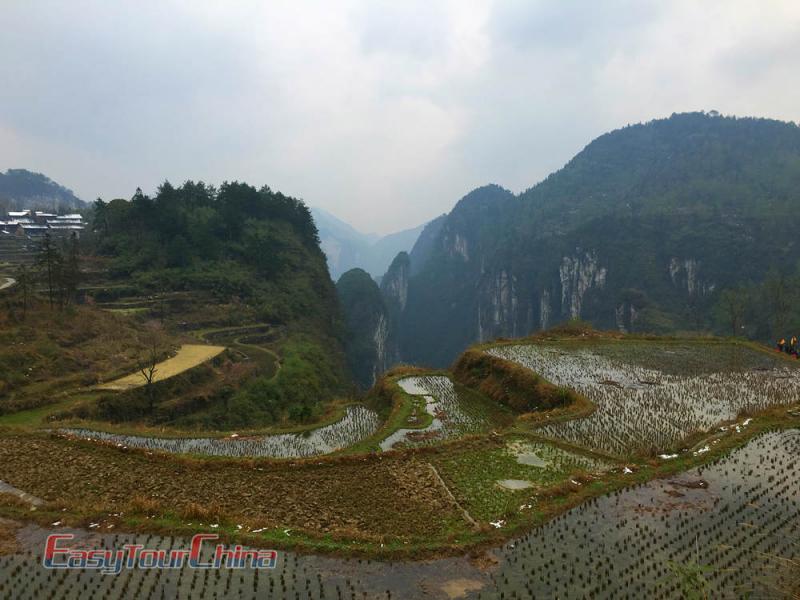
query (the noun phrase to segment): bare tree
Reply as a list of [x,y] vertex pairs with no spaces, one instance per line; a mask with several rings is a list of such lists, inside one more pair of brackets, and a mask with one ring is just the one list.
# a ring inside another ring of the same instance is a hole
[[740,335],[740,328],[743,322],[745,312],[747,307],[748,298],[747,290],[741,287],[731,289],[727,289],[722,292],[720,296],[720,308],[731,327],[732,336]]
[[58,249],[53,242],[49,233],[45,233],[39,245],[36,261],[37,265],[44,273],[48,291],[48,296],[50,308],[53,309],[55,289],[57,282],[57,275],[61,261],[61,255]]
[[157,343],[154,337],[151,342],[147,355],[139,362],[139,370],[145,380],[145,389],[148,399],[148,408],[150,413],[154,412],[155,402],[155,397],[154,382],[157,371],[157,367],[159,355]]
[[793,290],[792,280],[773,268],[769,272],[765,280],[763,288],[766,296],[765,301],[769,311],[773,337],[779,337],[784,334],[784,329],[787,323],[792,304]]
[[80,279],[80,251],[77,234],[72,232],[68,241],[63,263],[62,268],[63,272],[64,286],[65,303],[69,304],[76,301],[77,289]]
[[33,283],[33,274],[30,268],[24,264],[20,264],[15,273],[16,282],[22,297],[23,313],[23,321],[26,317],[30,295]]

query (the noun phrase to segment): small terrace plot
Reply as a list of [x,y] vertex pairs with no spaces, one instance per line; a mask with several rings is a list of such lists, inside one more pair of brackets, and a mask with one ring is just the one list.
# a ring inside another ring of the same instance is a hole
[[800,401],[800,371],[791,363],[741,345],[706,342],[654,342],[621,343],[605,342],[572,342],[499,346],[487,351],[491,354],[520,364],[534,371],[555,385],[572,387],[597,405],[597,411],[587,418],[548,425],[538,430],[542,435],[621,456],[642,452],[653,452],[673,448],[689,435],[698,431],[709,431],[720,423],[734,419],[742,411],[755,411],[779,404],[791,404]]
[[[172,377],[190,369],[218,355],[224,351],[226,347],[220,346],[196,345],[189,344],[181,346],[176,355],[156,365],[153,382],[160,381]],[[143,386],[147,381],[142,373],[136,372],[119,379],[99,385],[96,389],[120,391]]]
[[496,410],[488,402],[476,395],[457,390],[450,378],[442,375],[428,375],[407,377],[398,381],[398,385],[410,396],[422,398],[425,403],[425,411],[430,417],[430,423],[424,427],[398,429],[381,442],[381,450],[387,450],[397,447],[408,447],[432,444],[443,440],[456,438],[468,434],[484,432],[492,427]]
[[323,427],[300,433],[289,433],[237,438],[206,437],[202,438],[169,438],[125,435],[85,429],[75,429],[63,428],[58,431],[70,436],[89,440],[110,443],[118,446],[182,454],[194,454],[233,457],[255,457],[296,458],[327,454],[351,445],[375,432],[379,425],[379,418],[375,412],[362,406],[350,406],[341,420]]
[[529,511],[536,503],[535,494],[546,487],[567,483],[575,475],[599,474],[613,466],[594,458],[571,453],[545,443],[537,443],[521,437],[511,439],[504,445],[492,448],[481,447],[438,457],[434,461],[443,478],[472,516],[484,522],[497,522],[506,517],[509,510],[520,512]]

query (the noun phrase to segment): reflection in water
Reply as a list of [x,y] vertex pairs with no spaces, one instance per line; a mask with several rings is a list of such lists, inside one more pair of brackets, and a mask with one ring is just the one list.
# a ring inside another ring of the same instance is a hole
[[[135,589],[142,598],[178,597],[371,598],[525,598],[582,597],[679,598],[682,594],[668,564],[700,563],[709,586],[709,597],[776,596],[775,587],[786,584],[789,573],[770,561],[769,556],[800,559],[800,507],[797,500],[800,495],[800,431],[766,434],[712,466],[643,485],[588,502],[524,536],[472,561],[465,557],[418,562],[386,562],[301,555],[281,551],[277,569],[271,572],[235,571],[128,571],[113,577],[91,572],[65,572],[56,577],[40,566],[46,530],[28,525],[17,535],[22,549],[12,556],[0,557],[0,586],[14,598],[63,597],[119,597]],[[118,546],[131,541],[164,548],[185,547],[186,540],[168,537],[103,534],[79,531],[86,546]]]

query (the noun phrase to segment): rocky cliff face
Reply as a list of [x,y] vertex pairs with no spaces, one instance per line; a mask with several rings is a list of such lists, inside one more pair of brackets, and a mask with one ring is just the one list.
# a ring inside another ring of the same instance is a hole
[[596,139],[559,171],[517,197],[497,186],[485,186],[466,195],[426,239],[424,260],[415,266],[413,252],[406,299],[389,329],[398,331],[402,360],[444,367],[470,343],[502,336],[520,336],[579,317],[600,328],[663,333],[678,330],[707,329],[714,325],[713,307],[722,289],[749,281],[760,281],[773,265],[786,272],[795,268],[794,233],[800,225],[800,167],[788,170],[787,164],[800,165],[800,128],[792,124],[752,119],[736,119],[693,113],[618,130]]
[[518,335],[519,327],[518,311],[519,303],[515,287],[516,278],[505,270],[500,270],[500,272],[484,278],[478,292],[477,311],[477,328],[476,337],[478,341],[484,341],[500,337],[512,337]]
[[410,274],[414,275],[420,272],[433,252],[435,247],[438,242],[438,237],[442,227],[447,219],[447,215],[443,214],[428,223],[421,232],[409,254],[410,265],[411,269]]
[[382,279],[381,284],[381,292],[385,302],[393,309],[403,313],[406,307],[408,298],[408,290],[410,275],[410,256],[405,252],[400,252],[391,264],[388,270]]
[[695,258],[680,259],[672,256],[669,263],[668,270],[672,284],[677,288],[684,290],[691,296],[699,295],[704,296],[713,293],[716,287],[714,283],[705,281],[700,278],[701,264],[699,260]]
[[407,307],[411,272],[411,261],[408,253],[402,252],[395,258],[381,282],[381,292],[387,315],[387,336],[385,344],[385,358],[386,370],[401,361],[401,356],[399,344],[399,333],[403,316]]
[[375,346],[375,357],[372,370],[372,377],[369,386],[373,385],[377,381],[381,374],[390,368],[393,353],[389,351],[389,341],[390,337],[388,315],[380,313],[375,324],[372,339]]
[[559,267],[559,276],[561,288],[561,298],[562,314],[571,318],[580,318],[583,300],[586,292],[592,288],[598,288],[602,289],[605,285],[607,272],[607,268],[599,266],[595,252],[582,252],[578,247],[574,256],[564,256]]

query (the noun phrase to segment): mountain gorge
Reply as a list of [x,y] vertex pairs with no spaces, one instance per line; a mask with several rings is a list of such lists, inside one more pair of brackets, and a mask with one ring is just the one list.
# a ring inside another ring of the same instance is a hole
[[422,225],[383,236],[364,234],[328,212],[318,208],[312,208],[311,211],[319,232],[321,247],[325,254],[331,276],[335,281],[344,273],[354,268],[362,268],[378,280],[399,252],[411,250],[426,225]]
[[722,290],[745,283],[762,281],[770,267],[791,275],[797,262],[796,234],[800,201],[800,130],[795,124],[763,119],[722,117],[715,113],[688,113],[620,129],[597,138],[560,170],[518,196],[494,184],[467,193],[427,238],[421,251],[412,250],[404,307],[395,316],[401,360],[443,367],[471,342],[522,335],[571,319],[586,319],[598,327],[623,331],[667,332],[714,329],[713,309]]

